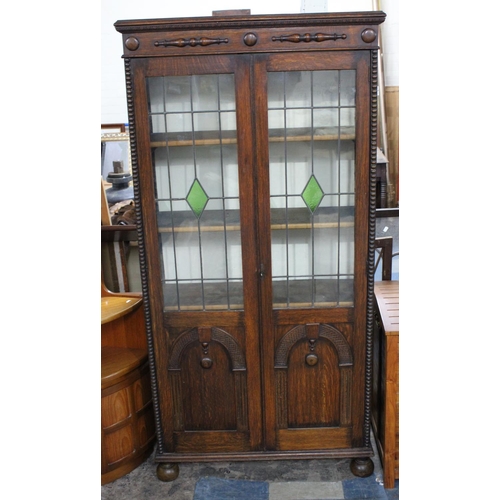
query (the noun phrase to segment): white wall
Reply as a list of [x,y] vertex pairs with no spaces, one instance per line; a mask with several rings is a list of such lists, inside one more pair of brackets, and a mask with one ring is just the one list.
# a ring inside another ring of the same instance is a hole
[[273,14],[302,12],[384,10],[388,16],[386,21],[382,26],[382,37],[386,86],[399,86],[399,37],[398,33],[399,19],[399,0],[325,0],[275,0],[271,2],[264,0],[196,0],[189,2],[168,3],[163,0],[145,0],[141,2],[134,0],[101,0],[101,123],[128,123],[126,100],[125,80],[122,56],[122,38],[113,26],[116,20],[201,16],[210,16],[213,10],[234,9],[251,9],[251,14]]
[[381,38],[383,57],[385,87],[394,86],[399,87],[399,0],[379,0],[379,9],[385,12],[387,15],[386,19],[381,28]]

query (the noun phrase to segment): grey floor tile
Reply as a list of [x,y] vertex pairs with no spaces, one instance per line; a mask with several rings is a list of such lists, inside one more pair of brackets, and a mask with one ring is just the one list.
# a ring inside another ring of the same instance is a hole
[[253,481],[231,480],[216,478],[203,478],[198,481],[196,485],[193,500],[268,500],[269,494],[269,483],[262,481]]
[[325,500],[344,499],[342,484],[341,482],[307,482],[291,481],[289,482],[274,482],[269,484],[269,500]]

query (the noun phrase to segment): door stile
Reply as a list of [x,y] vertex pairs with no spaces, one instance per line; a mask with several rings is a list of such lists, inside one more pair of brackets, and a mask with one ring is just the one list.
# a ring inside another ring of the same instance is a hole
[[255,165],[254,118],[251,72],[251,56],[241,57],[235,69],[236,107],[237,111],[238,155],[239,172],[242,256],[243,268],[245,334],[247,358],[248,412],[251,448],[256,450],[262,448],[262,399],[261,354],[260,349],[261,343],[259,323],[259,291],[258,286],[259,250],[257,230],[258,224],[256,209],[258,205],[255,201],[256,183],[254,165]]
[[356,314],[354,320],[354,335],[356,339],[353,343],[355,361],[355,378],[356,384],[353,391],[353,446],[362,447],[366,441],[364,434],[364,413],[365,400],[364,389],[367,361],[367,340],[368,336],[366,315],[367,299],[366,294],[368,279],[368,251],[369,231],[368,216],[370,208],[369,195],[371,189],[376,187],[370,185],[370,106],[368,101],[370,94],[368,87],[370,78],[369,69],[369,53],[365,51],[356,53],[356,66],[357,78],[356,109],[358,114],[356,121],[356,186],[355,223],[356,227],[355,256],[355,267],[356,271],[354,296],[356,309],[364,314]]
[[[142,59],[130,60],[131,81],[133,81],[133,93],[132,110],[129,110],[133,176],[135,196],[135,208],[137,215],[137,225],[139,256],[142,271],[141,275],[147,337],[148,341],[149,357],[158,446],[158,452],[173,451],[173,445],[169,423],[173,419],[170,388],[167,378],[158,374],[167,374],[167,358],[162,354],[168,351],[168,342],[166,335],[153,335],[154,331],[163,331],[163,300],[153,300],[153,297],[163,297],[160,281],[156,277],[160,264],[157,240],[157,220],[154,200],[150,199],[150,193],[154,193],[154,178],[152,167],[151,148],[143,146],[150,144],[148,127],[135,127],[135,123],[148,123],[146,79],[148,62]],[[129,83],[127,77],[127,91],[132,92],[129,88]]]
[[275,390],[274,355],[275,348],[274,341],[274,327],[272,286],[271,251],[271,222],[269,201],[270,197],[269,176],[268,104],[267,97],[267,66],[268,56],[255,56],[253,68],[254,107],[254,113],[261,118],[255,123],[255,140],[257,184],[258,234],[259,241],[258,256],[259,293],[260,309],[262,373],[263,402],[264,412],[263,418],[264,424],[264,444],[266,450],[276,450],[276,413]]

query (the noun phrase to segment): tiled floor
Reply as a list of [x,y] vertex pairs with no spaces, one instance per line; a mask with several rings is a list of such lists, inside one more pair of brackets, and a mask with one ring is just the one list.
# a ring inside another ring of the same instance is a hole
[[[372,446],[375,452],[374,462],[375,470],[371,476],[363,479],[354,477],[349,468],[350,459],[239,462],[187,463],[180,464],[180,474],[176,480],[169,483],[158,480],[156,476],[156,467],[153,454],[141,465],[129,474],[107,485],[101,487],[101,500],[311,500],[399,500],[399,480],[393,489],[383,488],[382,470],[375,444],[372,438]],[[376,236],[393,236],[394,252],[399,252],[398,217],[377,218]],[[393,258],[393,279],[399,279],[399,258]]]

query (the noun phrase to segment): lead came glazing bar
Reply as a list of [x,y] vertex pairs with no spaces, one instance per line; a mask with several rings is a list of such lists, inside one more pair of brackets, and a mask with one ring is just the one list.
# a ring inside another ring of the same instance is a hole
[[224,180],[224,151],[222,145],[222,128],[220,82],[220,75],[217,75],[217,97],[218,105],[219,127],[220,147],[220,161],[222,202],[224,245],[225,259],[225,277],[226,291],[227,309],[230,310],[230,300],[229,277],[228,248],[227,232],[226,209],[226,204]]
[[[314,175],[314,104],[314,95],[313,88],[314,72],[311,72],[310,77],[310,90],[311,98],[310,96],[311,106],[310,110],[311,130],[311,137],[310,141],[311,155],[311,180],[314,180],[312,185],[315,195],[317,194],[317,189],[319,186]],[[316,195],[314,198],[314,208],[311,212],[310,216],[311,222],[311,282],[312,282],[310,294],[312,307],[314,306],[315,300],[315,269],[314,265],[315,259],[315,251],[314,212],[321,200],[318,200]]]
[[[195,129],[194,113],[193,94],[193,80],[195,76],[191,74],[190,81],[190,106],[191,116],[192,138],[193,160],[194,174],[194,178],[198,179],[197,164],[196,150]],[[202,305],[202,309],[205,310],[205,293],[204,284],[203,261],[202,245],[201,230],[201,224],[200,219],[202,211],[200,212],[197,222],[198,226],[198,242],[199,248],[200,270],[201,297]]]
[[[340,246],[341,238],[341,229],[339,224],[337,231],[337,284],[336,282],[337,304],[338,304],[340,300],[340,283],[341,257],[341,250]],[[338,153],[337,158],[337,182],[339,194],[341,191],[341,157],[342,147],[339,134],[337,141],[337,149]],[[338,105],[337,113],[338,117],[337,118],[339,129],[340,129],[341,118],[340,114],[341,96],[341,76],[339,71],[337,80],[338,82],[338,95],[337,99]],[[341,205],[341,198],[340,193],[337,198],[338,208],[340,215]]]

